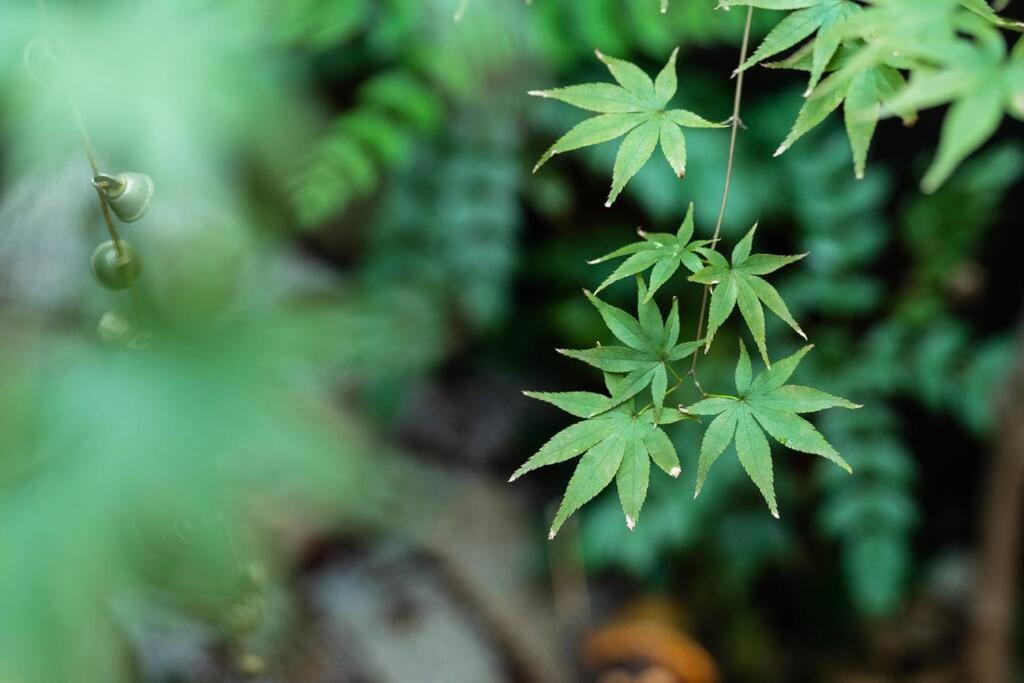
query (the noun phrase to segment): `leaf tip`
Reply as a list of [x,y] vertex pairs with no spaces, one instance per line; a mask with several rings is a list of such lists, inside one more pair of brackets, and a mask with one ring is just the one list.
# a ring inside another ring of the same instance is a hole
[[604,203],[605,208],[610,208],[612,205],[614,200],[610,199],[608,200],[607,200],[605,204]]
[[777,520],[780,519],[780,515],[778,511],[776,510],[772,510],[771,513],[773,517]]
[[636,522],[630,515],[626,515],[626,525],[629,531],[634,531],[636,524]]
[[681,467],[677,466],[675,467],[674,467],[670,470],[669,475],[674,478],[678,478],[680,476],[681,472]]
[[798,325],[795,329],[795,330],[799,336],[800,336],[806,341],[808,338],[805,332]]
[[557,531],[553,529],[549,531],[548,537],[548,541],[553,541],[556,536]]
[[787,145],[783,144],[774,152],[773,157],[778,157],[782,155],[788,148]]

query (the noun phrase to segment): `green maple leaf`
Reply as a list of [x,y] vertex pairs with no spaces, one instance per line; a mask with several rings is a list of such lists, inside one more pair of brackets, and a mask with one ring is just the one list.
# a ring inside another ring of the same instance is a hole
[[719,252],[709,249],[701,249],[709,265],[690,277],[691,281],[714,287],[709,307],[707,334],[705,344],[709,348],[717,330],[728,318],[737,305],[755,340],[765,364],[770,365],[767,354],[762,303],[806,340],[806,336],[794,319],[776,289],[761,277],[802,259],[806,254],[787,256],[764,254],[751,254],[753,236],[757,228],[756,224],[733,249],[730,264]]
[[811,74],[808,92],[817,84],[842,42],[841,30],[847,19],[861,11],[861,6],[852,0],[723,0],[719,5],[726,8],[738,5],[774,10],[794,10],[778,23],[739,70],[745,70],[802,43],[813,35],[815,39],[807,46],[811,64],[809,70]]
[[[853,156],[855,175],[859,180],[864,177],[868,153],[885,100],[891,97],[906,84],[898,70],[889,65],[861,62],[850,68],[845,68],[854,53],[851,49],[844,48],[835,55],[824,71],[840,71],[842,76],[831,83],[827,92],[810,97],[803,105],[791,130],[774,155],[782,155],[798,140],[825,120],[828,116],[842,105],[844,109],[845,124]],[[813,68],[811,49],[801,49],[789,59],[765,65],[772,68],[785,68],[809,71]],[[916,119],[916,109],[902,108],[898,111],[908,126]]]
[[975,32],[979,17],[983,17],[985,26],[995,25],[1020,31],[1024,24],[1001,19],[983,0],[867,0],[870,6],[843,22],[839,30],[842,39],[850,54],[844,66],[816,87],[810,97],[815,98],[826,97],[832,88],[839,86],[853,72],[884,64],[897,68],[914,70],[932,60],[940,60],[951,52],[959,52],[958,31]]
[[689,111],[681,109],[666,109],[677,90],[676,60],[678,52],[676,48],[654,82],[637,65],[596,52],[597,56],[608,68],[618,84],[602,83],[585,84],[547,90],[531,91],[531,95],[555,99],[598,114],[575,126],[546,151],[534,168],[534,173],[556,154],[610,141],[625,136],[619,148],[614,165],[612,188],[605,206],[611,206],[627,183],[648,161],[659,144],[666,159],[679,177],[685,176],[686,158],[686,143],[683,128],[717,128],[725,125],[711,122]]
[[[549,539],[553,539],[562,525],[569,517],[603,490],[615,479],[627,526],[631,531],[635,526],[647,494],[651,461],[675,479],[682,472],[679,458],[670,439],[660,426],[676,422],[685,417],[678,411],[664,413],[658,421],[650,409],[636,410],[631,401],[609,411],[573,424],[556,434],[511,476],[510,482],[535,469],[580,457],[550,529]],[[570,392],[571,395],[532,393],[526,395],[549,402],[578,417],[587,417],[588,410],[612,400],[609,396],[586,392]],[[615,378],[607,377],[610,388],[616,385]]]
[[626,346],[598,346],[591,349],[573,350],[559,349],[561,353],[609,373],[623,375],[612,390],[609,407],[625,402],[649,387],[651,393],[653,410],[656,420],[661,418],[669,377],[673,372],[671,364],[689,357],[701,346],[702,340],[679,343],[680,327],[678,301],[674,299],[667,319],[663,319],[657,304],[649,299],[642,279],[638,277],[638,316],[634,317],[625,311],[605,302],[588,292],[587,296],[597,309],[611,333]]
[[811,388],[785,384],[811,346],[807,346],[791,356],[776,363],[753,379],[750,359],[741,339],[740,356],[735,373],[737,396],[711,396],[687,408],[692,415],[717,416],[709,425],[703,438],[699,459],[695,497],[700,493],[710,468],[725,449],[733,442],[742,466],[764,497],[773,516],[779,516],[774,489],[771,450],[764,431],[791,450],[823,456],[851,473],[850,466],[813,426],[799,415],[834,407],[854,409],[862,407],[845,399]]
[[671,278],[681,265],[685,267],[692,273],[698,272],[704,265],[697,250],[708,244],[708,240],[690,241],[694,233],[693,204],[691,203],[685,218],[677,233],[650,233],[639,231],[643,240],[623,247],[589,262],[593,266],[613,259],[629,256],[601,284],[596,291],[599,292],[613,283],[651,268],[649,287],[645,300],[650,300],[658,289]]
[[[616,380],[607,404],[584,417],[593,417],[603,410],[608,410],[632,398],[649,386],[655,419],[661,419],[669,386],[669,375],[673,373],[671,364],[689,356],[700,347],[701,341],[679,343],[679,301],[673,300],[668,318],[664,319],[656,303],[647,299],[643,281],[638,278],[638,316],[635,317],[624,310],[602,301],[588,291],[587,296],[597,309],[611,333],[626,346],[598,346],[588,349],[558,349],[559,353],[580,360],[604,372],[623,376]],[[545,395],[534,396],[546,400]]]
[[951,19],[962,6],[994,25],[1017,29],[1018,24],[999,17],[984,0],[867,0],[872,6],[865,12],[861,4],[852,0],[722,0],[719,6],[727,8],[738,5],[773,10],[792,11],[779,22],[740,69],[747,69],[800,44],[812,36],[813,40],[807,45],[810,55],[808,94],[815,88],[840,46],[851,37],[870,38],[877,56],[882,58],[907,49],[915,50],[925,45],[940,45],[953,35]]
[[914,70],[909,84],[903,89],[887,97],[884,103],[885,109],[896,112],[910,108],[921,109],[952,103],[945,117],[936,156],[922,181],[922,190],[930,193],[942,185],[965,158],[983,145],[998,129],[1005,113],[1024,120],[1024,41],[1019,41],[1009,57],[1002,36],[987,24],[979,21],[965,27],[973,33],[977,41],[960,41],[931,56],[932,65]]

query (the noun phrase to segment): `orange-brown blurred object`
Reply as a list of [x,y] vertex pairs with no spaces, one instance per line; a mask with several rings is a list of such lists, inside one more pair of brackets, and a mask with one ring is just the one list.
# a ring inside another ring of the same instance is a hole
[[[679,612],[665,599],[649,599],[635,604],[610,624],[592,633],[586,640],[584,646],[584,660],[588,669],[601,675],[597,680],[601,683],[717,683],[719,677],[716,665],[708,652],[683,632]],[[642,663],[641,671],[633,673],[622,665]]]

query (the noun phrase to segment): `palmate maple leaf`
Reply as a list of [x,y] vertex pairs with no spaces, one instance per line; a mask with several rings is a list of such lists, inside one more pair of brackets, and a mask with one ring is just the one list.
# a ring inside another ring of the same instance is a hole
[[883,52],[891,53],[905,47],[945,39],[951,30],[950,16],[962,7],[994,25],[1017,29],[1021,24],[1001,18],[984,0],[866,0],[871,7],[866,11],[860,2],[853,0],[721,0],[718,6],[727,9],[734,6],[749,6],[762,9],[791,12],[773,28],[740,70],[747,69],[800,44],[814,36],[807,46],[811,54],[809,83],[805,95],[813,90],[825,72],[827,66],[842,44],[854,36],[862,37],[871,32],[873,41],[888,44],[880,46]]
[[[587,293],[612,333],[625,346],[600,346],[579,350],[558,350],[563,354],[603,370],[608,395],[585,391],[563,392],[524,392],[527,396],[550,403],[584,420],[558,433],[513,474],[511,481],[534,469],[583,455],[571,480],[550,532],[552,539],[567,518],[616,479],[627,526],[633,530],[646,495],[649,477],[649,458],[675,478],[681,472],[678,458],[667,436],[658,426],[676,422],[689,416],[677,409],[664,410],[669,375],[678,376],[670,364],[687,358],[701,346],[703,340],[679,343],[680,326],[678,302],[674,300],[668,317],[663,319],[656,303],[646,298],[647,291],[642,278],[637,275],[638,313],[636,317]],[[647,388],[652,401],[637,410],[635,397]]]
[[966,28],[978,38],[977,42],[960,41],[932,56],[930,66],[918,68],[913,73],[909,85],[887,97],[883,103],[886,113],[894,113],[911,109],[923,109],[947,103],[951,105],[945,117],[936,155],[922,182],[922,190],[930,193],[942,185],[965,158],[983,145],[998,129],[1005,114],[1024,120],[1024,42],[1018,42],[1011,54],[1007,55],[1006,44],[996,30],[979,20]]
[[[615,479],[627,526],[631,530],[635,527],[647,493],[651,460],[673,478],[680,476],[681,466],[672,442],[660,426],[677,422],[687,416],[677,410],[663,412],[657,421],[649,407],[637,410],[632,400],[595,416],[593,412],[613,400],[609,396],[588,392],[572,392],[557,394],[528,392],[527,395],[553,404],[571,414],[585,419],[558,432],[512,475],[510,482],[533,470],[581,456],[551,526],[548,538],[552,540],[569,517],[603,490]],[[612,395],[618,391],[620,378],[606,373],[606,382]]]
[[[856,49],[843,47],[825,68],[825,72],[841,72],[842,76],[831,83],[827,91],[815,94],[805,101],[790,132],[777,150],[775,156],[781,155],[801,138],[820,124],[834,111],[843,105],[845,125],[853,157],[855,174],[858,179],[864,178],[868,153],[885,101],[899,91],[905,84],[902,74],[895,68],[886,64],[865,61],[850,64]],[[808,71],[812,69],[811,50],[809,46],[798,51],[787,60],[765,64],[770,68],[782,68]],[[897,111],[907,126],[916,121],[916,109],[904,107]]]
[[650,281],[645,300],[650,300],[658,289],[673,276],[681,265],[685,267],[693,274],[705,266],[697,250],[710,243],[710,240],[691,240],[694,232],[693,203],[691,202],[684,220],[676,234],[666,233],[653,233],[638,231],[643,240],[625,246],[587,263],[594,265],[625,256],[629,257],[612,272],[595,291],[599,292],[613,283],[651,268]]
[[709,348],[716,332],[731,314],[737,305],[754,338],[765,364],[770,367],[767,351],[764,315],[762,303],[806,340],[806,335],[792,316],[782,298],[774,287],[761,277],[802,259],[806,254],[786,256],[769,254],[751,254],[753,237],[757,228],[757,224],[736,244],[731,255],[731,263],[715,250],[703,248],[698,249],[709,262],[706,267],[688,278],[692,281],[714,287],[708,311],[708,325],[705,345]]
[[587,291],[587,296],[597,309],[611,333],[626,346],[598,346],[592,349],[574,350],[559,349],[560,353],[610,373],[625,373],[612,393],[610,407],[622,403],[650,386],[654,416],[660,418],[667,390],[671,364],[689,357],[702,345],[703,340],[679,343],[680,327],[678,301],[674,299],[668,317],[663,319],[657,304],[649,299],[642,279],[638,276],[638,316],[634,317],[625,311],[606,303]]
[[711,396],[685,409],[693,415],[716,416],[705,432],[699,458],[695,498],[700,492],[710,468],[730,443],[735,442],[736,452],[745,471],[763,495],[773,516],[779,516],[775,495],[771,452],[764,431],[781,444],[795,451],[820,455],[830,460],[849,472],[851,468],[810,422],[798,415],[834,407],[854,409],[862,407],[847,400],[812,388],[785,384],[807,352],[813,347],[807,346],[791,356],[778,362],[753,379],[750,358],[741,339],[739,359],[735,373],[737,396]]
[[817,84],[842,41],[840,29],[845,21],[862,10],[861,6],[853,0],[721,0],[720,6],[727,9],[739,5],[771,10],[788,10],[792,11],[773,28],[751,56],[740,66],[740,70],[745,70],[801,43],[812,36],[816,36],[810,45],[811,61],[811,75],[808,92]]
[[655,81],[634,64],[596,52],[597,57],[606,65],[618,84],[592,83],[545,90],[530,91],[531,95],[558,100],[597,114],[574,127],[546,151],[534,168],[534,172],[557,154],[609,141],[625,136],[619,148],[614,165],[612,187],[605,206],[611,206],[629,180],[646,164],[659,144],[666,159],[678,176],[684,177],[686,169],[686,142],[683,128],[721,128],[726,124],[711,122],[692,112],[682,109],[668,109],[668,104],[677,92],[676,60],[678,52],[676,48]]
[[[799,69],[809,72],[810,77],[805,94],[807,98],[790,133],[777,150],[776,156],[785,152],[800,138],[819,124],[840,106],[844,107],[845,123],[853,154],[856,177],[863,178],[869,149],[883,104],[906,84],[898,69],[918,70],[922,65],[920,59],[957,53],[949,47],[958,41],[955,27],[972,18],[987,25],[1020,30],[1020,24],[1000,17],[984,0],[866,0],[860,3],[849,0],[722,0],[721,5],[727,8],[736,5],[750,6],[773,10],[794,10],[775,27],[741,69],[745,69],[798,45],[800,49],[786,60],[765,66]],[[946,166],[956,166],[943,159],[923,185],[927,192],[941,184]],[[909,124],[916,119],[916,110],[907,99],[891,111]],[[977,115],[988,125],[992,118],[991,111],[978,107]],[[948,146],[952,149],[957,146],[954,139]]]

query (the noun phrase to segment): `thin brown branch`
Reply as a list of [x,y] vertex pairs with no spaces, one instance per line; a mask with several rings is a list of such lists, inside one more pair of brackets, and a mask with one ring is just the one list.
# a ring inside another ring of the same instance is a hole
[[[752,4],[747,11],[738,67],[736,73],[736,84],[732,115],[730,119],[731,129],[726,174],[721,203],[711,244],[712,249],[717,246],[727,207],[734,167],[736,145],[739,129],[742,125],[740,114],[745,72],[741,66],[746,62],[749,48],[753,9]],[[710,286],[705,286],[702,298],[695,339],[703,338],[707,315]],[[696,375],[697,363],[700,354],[699,350],[694,353],[692,363],[688,374],[692,376],[697,387],[703,393]]]

